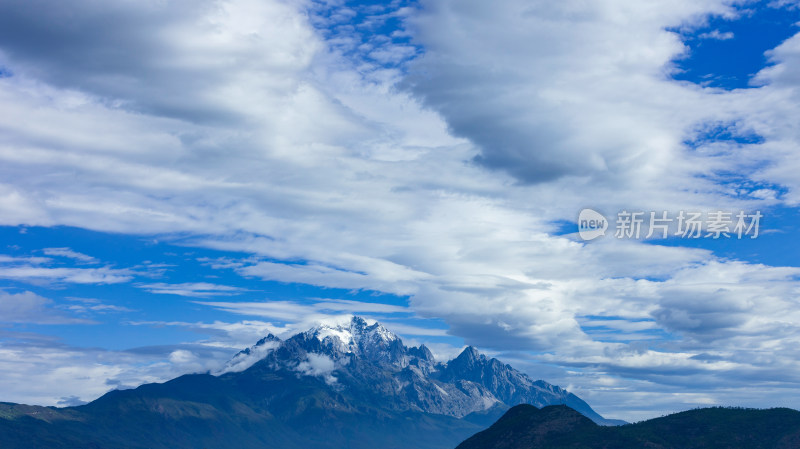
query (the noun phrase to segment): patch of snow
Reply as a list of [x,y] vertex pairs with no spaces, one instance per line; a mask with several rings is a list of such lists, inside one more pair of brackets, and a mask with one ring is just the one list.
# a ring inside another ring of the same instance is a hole
[[376,321],[372,320],[368,321],[358,317],[351,317],[349,321],[344,323],[340,322],[327,323],[323,323],[313,328],[305,333],[310,337],[315,338],[322,342],[327,342],[342,352],[347,353],[357,353],[360,346],[371,346],[377,343],[389,343],[400,338]]
[[354,340],[352,332],[348,329],[340,327],[333,328],[325,326],[325,327],[318,327],[315,333],[315,337],[322,342],[324,339],[329,337],[338,339],[342,343],[349,346],[353,344]]

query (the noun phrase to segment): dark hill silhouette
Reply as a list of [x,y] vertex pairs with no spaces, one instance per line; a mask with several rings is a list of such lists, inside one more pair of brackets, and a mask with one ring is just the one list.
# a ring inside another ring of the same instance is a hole
[[696,409],[637,423],[614,427],[600,427],[576,411],[564,405],[549,406],[539,409],[530,405],[519,405],[512,408],[493,425],[459,444],[456,449],[697,449],[800,449],[800,411],[784,408],[765,409],[719,408]]

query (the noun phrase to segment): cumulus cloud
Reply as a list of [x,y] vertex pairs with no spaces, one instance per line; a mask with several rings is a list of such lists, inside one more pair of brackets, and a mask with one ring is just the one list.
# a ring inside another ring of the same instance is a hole
[[[789,171],[794,162],[787,149],[798,140],[791,124],[798,112],[780,72],[792,73],[797,65],[790,55],[795,36],[768,53],[776,66],[765,69],[756,79],[769,84],[761,89],[741,90],[728,93],[670,79],[675,60],[686,56],[687,49],[673,28],[694,30],[712,16],[722,16],[734,20],[743,13],[729,2],[712,0],[699,2],[667,2],[633,6],[619,2],[508,2],[499,7],[473,2],[423,1],[421,14],[408,18],[416,42],[427,50],[412,62],[404,87],[441,114],[452,131],[478,145],[476,163],[511,174],[519,182],[558,185],[560,189],[538,189],[565,197],[579,190],[585,205],[608,206],[612,211],[647,199],[651,208],[673,209],[675,203],[709,205],[748,197],[723,188],[724,177],[736,172],[740,184],[778,183],[791,191],[778,199],[795,205],[795,184],[787,176],[773,177],[772,171]],[[709,126],[719,127],[733,136],[761,136],[767,141],[750,144],[716,139],[695,146],[686,144],[702,137]]]
[[772,65],[761,70],[755,77],[753,81],[755,85],[760,85],[761,96],[751,91],[742,106],[749,111],[747,123],[756,133],[765,137],[765,142],[752,152],[758,151],[764,154],[748,154],[748,158],[757,158],[765,162],[754,174],[757,179],[767,185],[783,186],[789,190],[783,196],[785,201],[795,206],[800,204],[800,188],[796,176],[791,175],[799,168],[796,156],[796,143],[800,138],[800,133],[789,123],[792,118],[797,116],[798,82],[800,70],[800,36],[796,34],[766,53]]
[[295,74],[307,65],[318,46],[311,29],[301,18],[291,3],[244,0],[191,2],[179,1],[139,4],[106,4],[89,1],[82,1],[69,6],[43,0],[34,2],[14,1],[3,3],[0,42],[7,60],[6,64],[14,73],[34,77],[55,86],[93,93],[126,107],[160,116],[178,117],[196,121],[219,123],[242,119],[247,109],[255,111],[275,106],[251,95],[247,88],[256,83],[262,93],[272,93],[272,98],[300,87]]
[[296,370],[304,375],[321,377],[329,384],[334,384],[337,382],[337,378],[331,373],[335,370],[335,363],[331,358],[323,354],[312,353],[308,353],[306,359],[297,365]]
[[707,1],[633,6],[617,2],[508,2],[499,7],[477,2],[423,2],[423,13],[412,19],[417,41],[427,49],[425,55],[414,62],[414,70],[408,81],[409,89],[442,114],[454,132],[475,142],[482,149],[477,161],[485,166],[505,170],[521,181],[531,183],[551,181],[565,176],[588,177],[598,182],[645,182],[657,178],[668,179],[666,167],[674,167],[682,156],[680,142],[686,126],[717,114],[713,97],[696,88],[668,81],[669,62],[685,50],[677,35],[666,30],[709,14],[722,14],[730,10],[725,2]]

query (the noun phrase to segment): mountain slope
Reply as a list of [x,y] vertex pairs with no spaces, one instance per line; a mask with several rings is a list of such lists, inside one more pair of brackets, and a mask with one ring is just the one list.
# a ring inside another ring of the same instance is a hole
[[559,387],[532,379],[495,359],[488,359],[470,347],[448,363],[438,363],[426,347],[407,348],[399,338],[380,325],[356,317],[344,324],[319,326],[283,341],[271,334],[235,356],[218,375],[204,374],[185,375],[162,384],[147,384],[131,390],[113,391],[86,405],[61,409],[0,404],[0,448],[42,447],[63,448],[91,447],[118,448],[309,448],[449,448],[492,423],[513,404],[526,401],[538,405],[574,403],[594,419],[603,420],[584,402]]
[[724,448],[761,449],[795,449],[800,447],[800,412],[789,409],[771,409],[765,410],[718,408],[696,409],[638,423],[615,427],[600,427],[577,412],[563,405],[548,406],[541,409],[528,405],[519,405],[512,408],[492,426],[462,442],[456,449],[551,449],[560,448],[583,449],[701,449]]
[[[97,447],[108,448],[309,448],[337,448],[348,447],[356,449],[416,447],[427,448],[451,447],[482,426],[452,417],[412,412],[393,412],[358,400],[349,395],[332,393],[321,380],[306,376],[298,378],[294,372],[261,373],[250,370],[245,376],[186,375],[163,384],[148,384],[133,390],[114,391],[87,405],[65,409],[36,407],[9,419],[0,419],[0,448],[24,448],[37,447],[60,448]],[[38,418],[47,413],[47,421]]]

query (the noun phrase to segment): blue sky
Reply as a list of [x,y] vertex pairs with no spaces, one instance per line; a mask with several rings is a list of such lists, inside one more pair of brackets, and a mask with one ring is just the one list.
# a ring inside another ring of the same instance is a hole
[[[703,405],[784,406],[799,408],[800,308],[799,212],[800,6],[796,1],[753,1],[587,2],[434,0],[385,2],[238,0],[95,3],[10,0],[0,5],[0,377],[0,400],[63,406],[92,400],[107,391],[218,368],[235,353],[270,332],[285,336],[321,321],[357,314],[380,320],[411,344],[425,343],[443,360],[470,344],[540,378],[572,390],[606,416],[636,420]],[[621,211],[680,213],[761,213],[758,238],[680,238],[673,220],[669,238],[614,238],[615,219]],[[577,216],[588,207],[610,220],[610,233],[587,242],[577,234]]]

